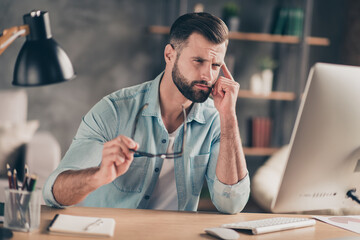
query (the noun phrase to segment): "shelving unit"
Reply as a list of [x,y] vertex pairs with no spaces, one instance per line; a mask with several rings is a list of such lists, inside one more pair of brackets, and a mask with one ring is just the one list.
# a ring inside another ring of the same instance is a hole
[[[272,92],[268,95],[260,94],[255,94],[251,91],[247,90],[240,90],[238,94],[238,98],[259,99],[267,100],[288,101],[292,101],[296,100],[296,94],[291,92]],[[280,149],[278,148],[268,148],[248,147],[243,147],[244,153],[245,155],[250,156],[269,156],[273,154]]]
[[250,156],[269,156],[273,154],[280,149],[278,148],[258,148],[252,147],[254,148],[247,147],[243,147],[244,153],[245,155]]
[[280,92],[274,91],[269,94],[270,95],[260,94],[256,94],[249,90],[239,90],[238,97],[239,98],[245,98],[258,99],[271,100],[290,101],[294,101],[296,98],[296,94],[291,92]]
[[[250,41],[265,42],[281,43],[286,44],[299,44],[301,40],[299,37],[291,36],[276,35],[261,33],[252,33],[234,32],[230,32],[229,39],[232,40]],[[249,90],[240,90],[238,94],[238,98],[255,99],[271,100],[284,101],[294,101],[298,98],[294,92],[284,92],[274,91],[267,95],[261,94],[256,94]],[[276,152],[280,148],[261,148],[243,147],[245,155],[250,156],[269,156]],[[307,37],[306,40],[308,45],[314,45],[327,46],[331,43],[327,38]],[[153,25],[148,27],[148,31],[153,34],[161,34],[165,35],[170,33],[170,28],[166,26]]]
[[[267,95],[261,94],[256,94],[249,90],[240,90],[237,97],[242,99],[272,101],[290,102],[299,103],[302,88],[306,79],[310,46],[330,46],[330,40],[326,38],[310,36],[311,30],[311,25],[313,10],[313,0],[306,0],[304,3],[305,16],[304,17],[303,33],[301,37],[286,35],[280,35],[264,33],[238,32],[229,32],[229,40],[270,43],[292,45],[298,45],[300,50],[299,61],[299,67],[300,71],[296,80],[295,89],[291,92],[274,91]],[[248,156],[270,156],[280,148],[266,148],[244,147],[244,153]],[[170,33],[170,26],[152,25],[147,28],[148,33],[166,35]],[[282,109],[282,102],[279,106],[275,111],[276,113],[281,115]],[[187,0],[181,0],[182,5],[187,6]],[[184,14],[184,8],[181,8],[180,14]],[[280,125],[283,120],[279,116],[277,120],[280,120]]]
[[[294,36],[278,35],[263,33],[254,33],[234,32],[229,32],[229,39],[234,40],[250,41],[265,42],[281,43],[290,44],[299,44],[302,40],[298,37]],[[326,46],[330,45],[330,41],[326,38],[314,37],[306,37],[306,41],[308,45]],[[166,26],[153,25],[148,28],[148,32],[155,34],[169,34],[170,28]]]

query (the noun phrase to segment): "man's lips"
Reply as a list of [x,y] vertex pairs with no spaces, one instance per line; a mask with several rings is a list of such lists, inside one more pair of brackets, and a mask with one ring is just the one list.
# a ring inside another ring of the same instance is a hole
[[213,88],[207,85],[201,84],[195,84],[196,87],[203,90],[208,90]]

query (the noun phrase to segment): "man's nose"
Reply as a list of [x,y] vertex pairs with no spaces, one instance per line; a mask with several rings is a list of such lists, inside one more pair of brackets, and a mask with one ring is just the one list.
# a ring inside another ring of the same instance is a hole
[[205,64],[201,69],[201,80],[208,81],[206,82],[212,81],[213,75],[212,77],[211,65],[209,65]]

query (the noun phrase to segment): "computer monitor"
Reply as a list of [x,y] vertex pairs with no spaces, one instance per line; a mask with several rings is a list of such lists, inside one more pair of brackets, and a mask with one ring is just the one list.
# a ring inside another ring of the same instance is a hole
[[360,67],[320,63],[316,63],[311,69],[302,99],[290,141],[288,158],[278,193],[271,204],[272,211],[280,213],[328,209],[335,209],[347,207],[360,205],[348,197],[347,192],[352,189],[357,189],[356,195],[360,195]]

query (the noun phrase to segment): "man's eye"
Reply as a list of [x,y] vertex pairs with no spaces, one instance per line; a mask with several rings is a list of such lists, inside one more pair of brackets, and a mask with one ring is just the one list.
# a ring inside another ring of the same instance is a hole
[[204,61],[200,59],[195,59],[194,61],[198,63],[202,63]]
[[213,64],[211,65],[215,68],[220,68],[220,64]]

